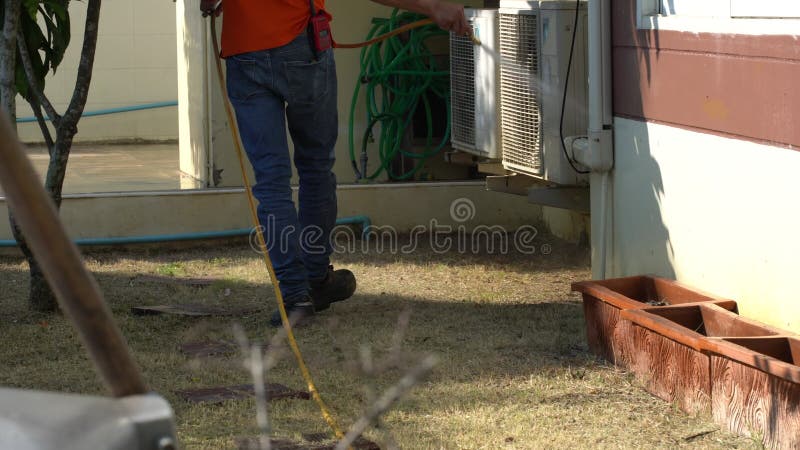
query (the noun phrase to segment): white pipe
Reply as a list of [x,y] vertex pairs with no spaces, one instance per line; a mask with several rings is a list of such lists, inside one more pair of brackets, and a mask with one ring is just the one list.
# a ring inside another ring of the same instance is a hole
[[610,17],[610,0],[590,0],[589,4],[588,33],[589,85],[588,128],[589,142],[589,157],[587,162],[592,172],[603,172],[611,170],[613,166],[613,148],[611,127],[613,119],[613,112],[611,106],[612,87],[611,82],[611,40]]
[[608,230],[607,226],[609,206],[607,202],[609,191],[608,193],[609,180],[610,176],[608,171],[601,174],[600,201],[600,221],[598,234],[601,240],[598,247],[598,272],[601,279],[607,279],[607,270]]
[[593,241],[597,248],[597,273],[603,280],[608,276],[607,265],[610,242],[608,234],[611,228],[608,223],[613,203],[609,189],[609,173],[613,168],[613,137],[612,132],[613,114],[611,102],[612,89],[611,82],[611,55],[610,0],[589,0],[588,33],[589,67],[589,131],[589,147],[586,161],[592,172],[601,174],[598,207],[592,214],[598,214],[598,225]]
[[[206,188],[215,188],[215,183],[214,173],[215,163],[214,149],[213,112],[214,87],[211,81],[213,67],[213,61],[209,56],[212,52],[212,48],[210,32],[210,27],[206,26],[206,20],[203,20],[203,65],[204,69],[203,80],[203,87],[205,94],[205,99],[203,115],[204,120],[203,125],[204,128],[206,177],[203,181]],[[228,126],[234,126],[233,123]]]
[[[602,115],[603,113],[602,124],[605,129],[610,129],[613,124],[612,93],[612,44],[611,37],[612,33],[611,24],[611,0],[597,0],[602,2],[601,19],[601,31],[602,39],[601,44],[602,88]],[[613,156],[613,143],[612,144],[611,152]]]
[[588,7],[588,49],[589,79],[589,106],[588,111],[589,133],[596,132],[602,130],[603,120],[602,97],[603,93],[602,88],[603,84],[602,75],[602,9],[600,4],[605,0],[590,0]]

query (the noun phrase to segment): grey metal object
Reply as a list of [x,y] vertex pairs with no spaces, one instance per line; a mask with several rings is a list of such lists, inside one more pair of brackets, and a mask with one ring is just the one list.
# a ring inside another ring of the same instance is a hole
[[90,449],[127,450],[172,450],[178,448],[175,431],[173,411],[167,401],[155,394],[140,395],[121,398],[114,398],[0,388],[0,448],[19,450],[86,450]]

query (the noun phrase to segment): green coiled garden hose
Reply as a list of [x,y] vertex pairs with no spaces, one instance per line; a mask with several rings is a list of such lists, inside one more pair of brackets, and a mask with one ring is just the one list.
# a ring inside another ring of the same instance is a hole
[[[449,68],[440,68],[435,56],[426,45],[427,39],[438,36],[448,36],[447,32],[432,24],[426,23],[407,32],[375,43],[361,49],[359,82],[354,90],[349,117],[349,133],[348,140],[351,162],[358,180],[374,180],[385,171],[390,179],[406,180],[415,176],[423,166],[424,160],[440,152],[450,139],[450,109]],[[389,19],[375,19],[366,40],[383,35],[411,22],[419,21],[423,16],[394,9]],[[401,148],[414,114],[420,106],[424,109],[427,128],[425,147],[420,151]],[[361,141],[361,168],[357,162],[354,133],[355,129],[355,111],[362,89],[365,93],[367,126]],[[432,96],[445,99],[447,121],[444,136],[434,143]],[[380,162],[379,166],[370,173],[367,166],[369,144],[375,142],[374,134],[376,125],[380,125],[380,135],[377,141],[377,151]],[[394,171],[392,163],[399,155],[415,161],[413,167],[400,173]]]

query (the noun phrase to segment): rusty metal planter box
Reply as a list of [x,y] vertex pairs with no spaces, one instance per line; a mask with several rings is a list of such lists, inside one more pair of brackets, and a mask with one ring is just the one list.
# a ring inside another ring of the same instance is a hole
[[760,437],[762,442],[767,448],[794,449],[800,448],[800,338],[791,336],[771,337],[708,339],[705,345],[710,356],[712,414],[715,421],[721,426],[735,433],[753,437]]
[[676,404],[683,410],[691,413],[710,412],[712,395],[711,366],[710,356],[703,351],[707,349],[708,337],[777,336],[781,331],[742,317],[715,304],[707,302],[621,311],[621,318],[631,324],[628,360],[629,367],[648,392],[658,397]]
[[588,343],[592,352],[617,365],[628,367],[632,358],[630,346],[632,329],[630,323],[619,319],[620,310],[645,308],[660,305],[674,305],[701,302],[712,302],[730,310],[736,311],[736,305],[734,301],[714,296],[691,288],[671,280],[650,276],[635,276],[597,281],[588,281],[573,283],[572,290],[582,293]]

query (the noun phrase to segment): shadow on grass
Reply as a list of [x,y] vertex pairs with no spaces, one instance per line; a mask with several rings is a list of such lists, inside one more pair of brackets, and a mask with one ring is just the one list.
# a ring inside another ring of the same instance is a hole
[[[588,273],[586,266],[559,271],[557,264],[537,271],[504,273],[510,267],[522,268],[509,258],[497,266],[431,268],[442,261],[432,257],[419,263],[400,259],[401,268],[377,264],[370,269],[370,258],[337,262],[357,268],[363,282],[356,296],[318,315],[310,326],[295,329],[298,341],[319,389],[342,425],[352,424],[364,406],[367,380],[379,392],[392,385],[422,354],[437,354],[440,362],[431,375],[382,420],[385,427],[393,431],[404,448],[502,447],[513,437],[521,448],[566,447],[591,448],[600,436],[616,447],[670,448],[697,431],[698,424],[636,388],[620,373],[595,360],[586,350],[582,309],[577,297],[568,294],[569,282]],[[205,288],[137,278],[131,271],[142,267],[152,274],[161,262],[223,259],[213,274],[226,274],[230,267],[245,264],[251,280],[261,280],[261,268],[245,248],[232,251],[216,249],[186,251],[176,254],[154,253],[145,265],[145,256],[125,253],[112,256],[122,263],[108,268],[92,254],[89,258],[109,304],[151,388],[169,400],[176,413],[179,437],[186,448],[235,448],[236,437],[255,435],[253,399],[235,400],[213,405],[187,403],[175,394],[176,390],[249,383],[250,379],[236,354],[194,361],[178,351],[185,342],[232,339],[231,324],[241,324],[252,341],[266,341],[276,331],[265,325],[275,305],[269,283],[226,279]],[[71,326],[59,315],[32,317],[26,311],[27,276],[20,262],[0,259],[0,386],[99,394],[105,393]],[[283,401],[272,404],[270,411],[276,436],[298,441],[301,434],[327,431],[314,404],[309,401]],[[133,316],[131,306],[187,302],[235,307],[258,304],[258,312],[242,317],[189,318],[170,316]],[[402,344],[407,356],[402,365],[368,380],[354,369],[360,350],[368,345],[377,359],[389,354],[399,314],[410,309],[412,316]],[[296,389],[305,389],[293,358],[288,354],[267,376],[268,380]],[[208,265],[187,263],[185,276],[209,276]],[[409,281],[413,277],[439,286],[429,294]],[[656,418],[653,431],[641,435],[642,419]],[[372,431],[369,438],[381,443],[381,433]],[[453,278],[445,278],[449,270],[456,271]],[[492,275],[493,283],[481,277]]]
[[[296,331],[312,365],[333,366],[354,358],[361,345],[370,345],[378,352],[389,349],[398,317],[404,310],[411,309],[411,322],[404,340],[404,347],[414,353],[435,353],[443,358],[441,369],[455,380],[467,380],[474,376],[507,377],[526,375],[551,365],[581,365],[588,357],[585,351],[581,305],[573,301],[536,302],[531,304],[433,300],[418,296],[402,296],[390,292],[377,295],[357,295],[318,315],[312,324]],[[275,305],[270,286],[266,284],[227,280],[218,285],[201,288],[166,282],[138,281],[135,274],[101,274],[96,275],[115,316],[135,353],[154,363],[143,363],[146,373],[150,368],[160,371],[157,359],[182,360],[177,347],[184,341],[230,337],[230,327],[233,322],[242,324],[252,337],[265,339],[274,331],[268,327],[267,320]],[[23,271],[4,268],[0,273],[5,288],[0,301],[0,319],[3,329],[2,359],[7,367],[27,367],[32,372],[39,372],[39,368],[61,359],[86,362],[75,335],[61,315],[30,315],[25,309],[26,275]],[[190,303],[239,306],[262,305],[258,312],[244,317],[187,318],[166,315],[154,316],[134,316],[129,309],[135,305]],[[4,385],[50,389],[64,388],[63,380],[53,383],[47,373],[31,378],[20,372],[15,375],[4,369],[0,375]],[[80,386],[87,386],[85,380],[68,390],[81,391]],[[88,377],[89,367],[83,367],[83,376]]]
[[[518,273],[525,273],[575,267],[587,267],[590,262],[589,250],[586,246],[572,244],[550,235],[539,234],[521,250],[514,244],[513,235],[495,236],[490,244],[485,235],[474,242],[471,235],[450,234],[438,237],[439,241],[450,240],[449,250],[433,250],[437,247],[431,244],[432,235],[422,235],[413,239],[407,235],[401,235],[394,241],[384,239],[381,243],[374,238],[368,241],[357,239],[348,244],[340,242],[332,258],[341,264],[364,263],[374,267],[383,267],[400,262],[411,264],[443,264],[455,267],[482,266],[491,266]],[[139,245],[127,247],[82,247],[81,250],[87,260],[103,264],[115,264],[122,260],[139,261],[159,261],[165,264],[198,261],[226,261],[246,259],[259,259],[259,255],[246,238],[227,239]],[[17,260],[10,256],[0,256],[0,262]]]
[[[585,349],[581,304],[568,294],[569,274],[587,271],[574,261],[576,269],[538,283],[535,274],[560,270],[558,262],[534,258],[522,261],[519,255],[437,255],[432,252],[409,255],[337,255],[336,264],[356,268],[363,283],[355,296],[318,315],[311,325],[296,329],[299,344],[321,391],[345,424],[354,421],[363,406],[365,380],[353,369],[361,348],[368,345],[378,359],[389,352],[400,313],[411,310],[411,320],[402,344],[410,365],[424,354],[437,354],[441,360],[430,377],[399,408],[413,414],[446,414],[467,405],[501,405],[497,402],[516,402],[519,389],[505,389],[507,383],[538,377],[569,377],[575,369],[598,365]],[[265,342],[276,331],[266,325],[276,303],[269,283],[219,277],[231,267],[247,271],[251,280],[261,279],[258,256],[245,246],[234,248],[197,248],[180,252],[148,251],[92,253],[86,257],[150,387],[173,403],[184,439],[221,440],[220,449],[236,436],[252,433],[252,403],[247,399],[214,406],[190,404],[178,398],[175,390],[249,383],[249,376],[236,355],[194,361],[179,352],[181,343],[232,338],[232,324],[241,324],[251,339]],[[105,393],[76,335],[64,317],[31,315],[26,311],[27,271],[18,259],[0,258],[0,328],[0,386],[96,394]],[[132,306],[190,303],[235,307],[259,305],[257,312],[241,317],[192,318],[171,316],[134,316]],[[284,402],[276,406],[276,429],[307,432],[324,431],[311,402]],[[220,281],[205,287],[194,287],[175,282],[138,279],[140,262],[148,274],[176,261],[185,263],[182,277],[209,276],[199,272],[211,266]],[[269,375],[269,380],[297,389],[305,388],[292,357],[288,354]],[[385,389],[401,377],[404,368],[394,368],[372,380],[377,389]],[[509,277],[527,280],[520,284],[503,281]],[[497,284],[485,280],[489,273],[498,278]]]

